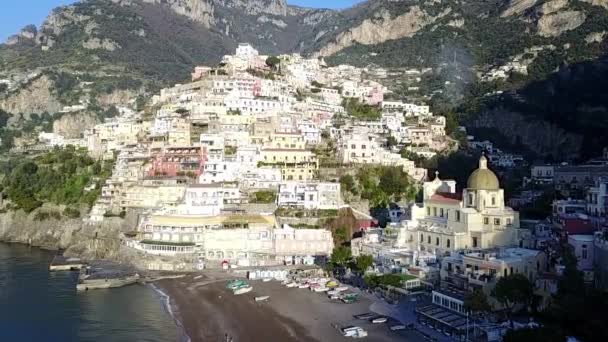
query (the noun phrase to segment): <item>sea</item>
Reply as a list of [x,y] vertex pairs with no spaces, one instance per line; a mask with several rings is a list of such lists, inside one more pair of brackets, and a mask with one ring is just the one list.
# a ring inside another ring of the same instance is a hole
[[22,245],[0,243],[0,341],[5,342],[19,341],[47,341],[67,342],[74,341],[117,342],[146,341],[155,342],[176,341],[180,342],[188,340],[174,320],[166,297],[150,285],[133,285],[121,288],[76,292],[76,285],[78,276],[77,272],[49,272],[48,268],[55,253]]

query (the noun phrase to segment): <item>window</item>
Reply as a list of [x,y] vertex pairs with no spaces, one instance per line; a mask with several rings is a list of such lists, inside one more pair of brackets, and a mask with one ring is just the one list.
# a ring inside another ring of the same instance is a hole
[[506,220],[506,224],[509,225],[513,222],[512,221],[511,218],[507,218]]
[[492,206],[495,206],[496,204],[496,197],[494,196],[491,197],[491,202]]
[[499,218],[495,218],[494,221],[494,225],[500,225],[500,223],[501,223]]
[[513,272],[513,267],[510,267],[510,273],[512,276]]
[[473,205],[473,194],[469,194],[468,197],[468,203],[469,205]]
[[437,209],[435,206],[433,209],[433,216],[435,216],[436,218],[437,214]]
[[484,217],[483,222],[483,223],[487,225],[488,223],[489,225],[489,218],[488,217]]
[[472,237],[472,246],[473,248],[477,248],[478,247],[477,238],[478,237]]
[[444,217],[444,209],[442,208],[440,208],[440,217]]
[[456,221],[459,222],[460,222],[461,218],[461,212],[458,210],[456,210]]
[[437,236],[436,241],[436,245],[439,246],[440,240]]
[[450,239],[447,239],[446,242],[446,248],[450,248],[451,247],[451,243]]
[[431,242],[431,236],[428,236],[427,239],[427,243],[430,244]]
[[430,216],[431,212],[431,208],[429,207],[427,207],[427,216]]
[[582,259],[586,259],[588,258],[588,254],[587,245],[582,245]]
[[420,236],[420,242],[423,242],[424,241],[424,237],[422,233]]

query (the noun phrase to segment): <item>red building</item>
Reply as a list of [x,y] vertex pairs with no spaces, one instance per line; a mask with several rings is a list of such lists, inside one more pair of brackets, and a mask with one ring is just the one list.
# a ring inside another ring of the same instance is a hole
[[190,146],[186,147],[171,147],[155,148],[151,150],[151,167],[148,171],[148,176],[165,176],[174,177],[180,175],[192,175],[197,177],[202,173],[205,160],[205,149],[199,146]]

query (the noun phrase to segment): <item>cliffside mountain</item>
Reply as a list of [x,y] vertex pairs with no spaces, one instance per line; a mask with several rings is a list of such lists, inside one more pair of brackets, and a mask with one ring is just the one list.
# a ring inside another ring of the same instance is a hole
[[[482,79],[497,69],[505,68],[507,74],[527,79],[542,80],[562,65],[594,60],[606,50],[608,31],[608,0],[371,0],[341,11],[303,8],[288,5],[286,0],[84,0],[73,5],[55,9],[40,27],[27,26],[0,46],[0,79],[7,78],[19,85],[8,90],[0,90],[0,108],[11,113],[54,112],[63,105],[73,105],[85,99],[102,110],[125,99],[125,94],[136,95],[187,79],[193,65],[217,63],[223,55],[233,52],[238,42],[249,42],[265,54],[298,52],[310,56],[324,56],[330,64],[347,63],[362,66],[372,63],[389,67],[442,67],[457,64],[452,76],[470,81],[475,74]],[[464,69],[469,75],[460,75]]]

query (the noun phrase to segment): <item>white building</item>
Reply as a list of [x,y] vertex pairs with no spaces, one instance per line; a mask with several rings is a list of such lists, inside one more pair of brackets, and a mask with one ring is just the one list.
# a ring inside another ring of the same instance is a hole
[[338,209],[342,204],[340,193],[340,183],[318,183],[284,182],[279,185],[279,191],[276,204],[280,207],[293,207],[309,209]]
[[577,259],[577,268],[582,271],[593,271],[594,249],[594,235],[568,235],[568,244],[572,246],[574,250],[574,253]]

